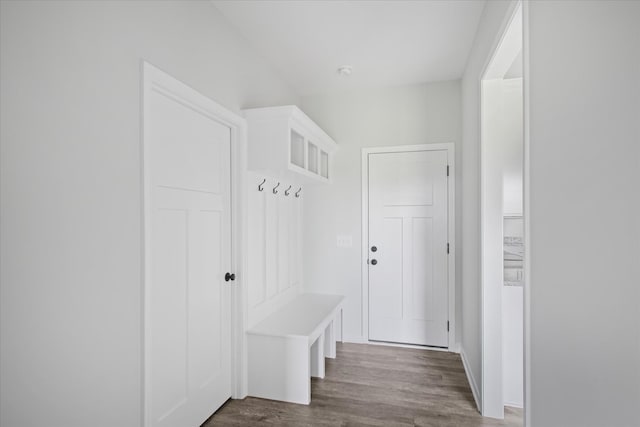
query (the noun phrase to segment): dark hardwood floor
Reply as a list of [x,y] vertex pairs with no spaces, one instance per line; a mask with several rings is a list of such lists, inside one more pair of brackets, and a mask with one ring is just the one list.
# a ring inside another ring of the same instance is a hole
[[506,409],[504,420],[482,418],[478,412],[459,355],[444,352],[358,344],[338,344],[336,360],[327,359],[325,379],[312,379],[312,400],[310,405],[300,405],[254,398],[247,398],[243,400],[230,400],[207,421],[203,426],[258,426],[262,425],[293,426],[455,426],[463,427],[480,426],[522,426],[522,410]]

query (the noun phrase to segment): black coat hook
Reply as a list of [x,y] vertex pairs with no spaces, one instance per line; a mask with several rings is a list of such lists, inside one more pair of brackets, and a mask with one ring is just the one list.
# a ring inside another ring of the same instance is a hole
[[301,192],[302,188],[300,187],[298,191],[295,193],[295,197],[298,198],[300,197],[299,194]]
[[280,183],[279,181],[275,187],[274,187],[272,191],[273,191],[273,194],[277,194],[278,192],[277,188],[279,187]]
[[290,191],[292,187],[291,184],[286,191],[285,189],[284,195],[285,193],[285,196],[288,196],[290,193]]
[[259,191],[263,191],[264,190],[263,185],[264,185],[266,181],[266,177],[265,179],[263,179],[262,183],[258,185],[258,189]]

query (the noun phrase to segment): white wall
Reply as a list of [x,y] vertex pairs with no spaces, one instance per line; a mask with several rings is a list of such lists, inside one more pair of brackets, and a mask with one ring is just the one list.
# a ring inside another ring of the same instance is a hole
[[[459,149],[461,137],[460,81],[445,82],[306,97],[302,98],[302,109],[339,143],[339,149],[335,155],[332,170],[332,184],[327,186],[305,186],[305,226],[303,231],[305,252],[304,259],[304,285],[307,291],[342,294],[347,296],[344,312],[344,332],[346,341],[360,341],[364,339],[362,334],[361,229],[361,148],[366,147],[432,143],[454,142]],[[349,247],[337,247],[336,236],[351,236],[353,245]],[[460,188],[456,188],[457,212],[456,224],[458,229],[460,224]],[[460,160],[460,149],[456,153],[458,164]],[[458,303],[458,318],[460,313],[460,307]]]
[[0,15],[1,131],[1,377],[0,423],[4,426],[138,426],[141,419],[141,224],[140,118],[140,60],[145,59],[234,111],[245,107],[297,103],[297,96],[228,25],[211,3],[205,1],[159,2],[56,2],[2,2]]
[[[469,57],[462,82],[463,129],[462,158],[462,235],[462,341],[461,349],[471,376],[472,387],[482,388],[481,351],[480,236],[480,81],[483,70],[490,60],[489,56],[495,47],[496,39],[502,27],[506,25],[506,19],[515,6],[513,2],[504,2],[492,1],[487,3],[483,12],[472,50]],[[475,391],[479,399],[480,390]]]
[[530,2],[530,142],[531,346],[531,427],[563,426],[640,426],[640,222],[640,2]]

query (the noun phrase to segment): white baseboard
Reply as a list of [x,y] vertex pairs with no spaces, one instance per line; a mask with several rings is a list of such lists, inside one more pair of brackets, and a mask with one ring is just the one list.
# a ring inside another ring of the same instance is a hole
[[368,341],[358,337],[354,338],[349,338],[345,337],[343,340],[344,343],[361,344],[368,344]]
[[471,388],[472,392],[478,411],[481,412],[481,402],[479,397],[480,395],[479,390],[472,374],[472,372],[468,364],[466,355],[463,347],[461,345],[460,349],[460,353],[466,375]]
[[505,401],[504,406],[520,409],[523,409],[523,405],[522,403],[518,403],[506,402]]
[[389,342],[379,341],[366,341],[366,343],[372,345],[383,346],[403,348],[415,349],[424,350],[435,351],[446,352],[450,352],[449,348],[433,347],[418,345],[406,344]]
[[453,348],[448,348],[432,347],[419,345],[405,344],[389,342],[377,341],[373,341],[367,340],[363,338],[356,338],[354,339],[346,339],[342,342],[348,343],[361,344],[366,344],[378,346],[383,346],[415,349],[435,351],[459,353],[459,344],[456,344]]

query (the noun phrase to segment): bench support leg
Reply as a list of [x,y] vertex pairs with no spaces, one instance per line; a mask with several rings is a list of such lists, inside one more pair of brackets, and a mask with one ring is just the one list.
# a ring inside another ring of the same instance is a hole
[[325,357],[335,359],[336,357],[336,321],[331,321],[325,330],[324,335],[324,342],[325,346],[324,353]]
[[[308,340],[304,338],[275,337],[249,334],[248,339],[248,394],[257,397],[303,404],[309,404],[311,399],[310,356]],[[322,359],[322,374],[324,377],[324,359]]]
[[320,334],[319,338],[312,344],[310,351],[310,368],[312,377],[320,378],[324,378],[325,374],[325,362],[324,358],[325,346],[325,334]]

